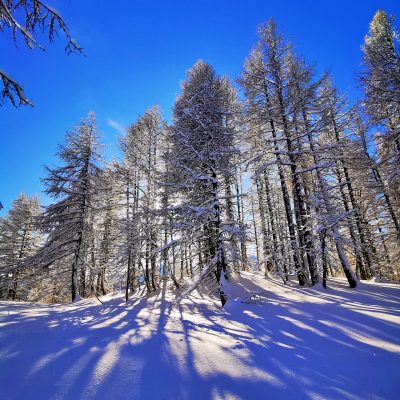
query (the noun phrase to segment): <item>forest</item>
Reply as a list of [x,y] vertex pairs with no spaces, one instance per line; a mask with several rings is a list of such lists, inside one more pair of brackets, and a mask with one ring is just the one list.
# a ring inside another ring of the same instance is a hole
[[331,277],[345,277],[350,288],[355,288],[361,280],[377,279],[400,282],[400,55],[399,38],[391,16],[379,9],[367,28],[357,77],[364,94],[354,103],[336,88],[330,72],[323,73],[296,52],[294,45],[283,36],[272,19],[258,27],[258,41],[249,52],[239,78],[234,81],[217,73],[206,61],[200,60],[188,71],[173,108],[171,122],[165,121],[157,105],[151,106],[127,128],[119,143],[122,156],[111,162],[104,162],[104,147],[93,111],[68,132],[57,150],[58,166],[45,168],[42,180],[44,191],[51,200],[49,205],[41,206],[39,199],[21,193],[5,216],[0,218],[0,299],[51,303],[68,302],[123,290],[126,301],[141,288],[151,294],[168,281],[177,289],[176,304],[200,287],[224,306],[227,300],[224,284],[241,271],[261,271],[266,277],[277,276],[284,283],[294,281],[304,288],[320,284],[327,288]]
[[[0,400],[398,400],[400,391],[400,40],[393,15],[393,4],[385,0],[319,2],[311,1],[128,1],[0,0],[0,32],[2,47],[0,77]],[[56,40],[63,40],[66,55],[58,50]]]

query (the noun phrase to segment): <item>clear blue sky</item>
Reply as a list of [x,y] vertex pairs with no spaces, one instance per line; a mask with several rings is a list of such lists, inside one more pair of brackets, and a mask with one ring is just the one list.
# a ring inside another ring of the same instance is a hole
[[286,36],[294,42],[298,51],[310,62],[315,62],[320,71],[329,69],[338,88],[354,99],[358,96],[356,77],[361,58],[360,47],[374,13],[380,7],[399,18],[398,2],[393,0],[337,0],[333,1],[313,0],[185,0],[115,0],[46,0],[49,4],[59,11],[69,26],[73,36],[85,50],[87,57],[64,54],[64,39],[60,36],[46,51],[30,50],[20,41],[17,49],[5,34],[0,33],[0,67],[22,84],[28,97],[34,101],[35,109],[27,107],[16,109],[9,105],[0,108],[0,200],[5,207],[0,214],[4,215],[13,199],[22,191],[30,195],[42,192],[40,177],[44,176],[43,165],[57,165],[55,154],[58,143],[62,143],[65,132],[72,127],[91,110],[95,110],[109,159],[115,151],[119,127],[129,126],[148,106],[159,103],[165,118],[169,118],[175,97],[179,92],[179,82],[185,78],[185,72],[200,58],[212,64],[219,74],[225,74],[234,79],[240,74],[244,59],[257,40],[256,29],[258,24],[272,17]]

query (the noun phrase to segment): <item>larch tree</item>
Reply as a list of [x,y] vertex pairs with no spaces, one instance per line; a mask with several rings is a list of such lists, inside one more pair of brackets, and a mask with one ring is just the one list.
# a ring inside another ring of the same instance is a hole
[[[361,78],[365,93],[361,104],[353,105],[337,91],[328,73],[317,76],[315,69],[294,51],[294,47],[281,35],[272,21],[259,26],[259,40],[246,59],[239,81],[244,94],[241,102],[229,79],[217,75],[209,64],[199,60],[188,72],[174,106],[171,124],[164,122],[157,106],[149,108],[129,127],[120,142],[122,161],[114,161],[101,169],[101,149],[93,113],[68,134],[58,153],[62,163],[61,167],[47,168],[46,192],[54,201],[39,214],[37,201],[21,195],[7,216],[0,219],[0,297],[7,298],[64,301],[70,293],[73,300],[81,296],[103,295],[108,291],[124,289],[126,302],[134,291],[154,292],[169,278],[180,291],[178,302],[199,286],[218,296],[223,306],[226,301],[225,280],[241,270],[262,270],[266,278],[277,273],[285,282],[295,275],[301,285],[327,284],[328,276],[345,276],[352,288],[358,284],[357,279],[369,279],[375,276],[398,280],[400,276],[400,145],[399,42],[392,18],[382,11],[377,11],[364,42]],[[34,12],[32,4],[38,5],[32,29],[48,22],[60,23],[51,13],[46,16],[40,2],[0,0],[0,23],[4,20],[5,6],[26,5],[28,13]],[[34,35],[22,26],[22,34],[28,45],[36,46]],[[2,99],[18,101],[18,94],[9,86]],[[43,236],[35,236],[35,217]]]
[[356,123],[354,127],[354,134],[359,144],[359,159],[357,163],[358,169],[362,168],[364,172],[364,178],[358,185],[360,196],[360,201],[365,212],[361,214],[361,219],[363,224],[367,229],[367,239],[369,243],[370,252],[373,256],[374,269],[380,276],[384,276],[390,279],[394,279],[394,267],[400,255],[396,232],[396,226],[398,226],[398,217],[396,213],[396,200],[387,184],[385,167],[380,161],[377,152],[372,149],[376,148],[373,133],[368,120],[364,118],[359,110],[356,115]]
[[[266,142],[264,147],[260,147],[261,152],[267,147],[274,156],[277,172],[279,177],[286,217],[294,268],[298,276],[299,283],[303,285],[311,278],[311,283],[315,284],[319,280],[315,256],[315,252],[311,227],[306,202],[305,191],[299,170],[301,170],[299,140],[296,130],[296,118],[298,100],[290,89],[296,84],[297,77],[290,74],[289,62],[291,58],[291,47],[276,30],[275,23],[271,20],[268,24],[259,26],[260,41],[247,58],[240,82],[245,92],[247,103],[248,117],[252,124],[258,126],[257,131],[263,134]],[[266,162],[259,167],[259,172],[265,171],[270,163]],[[292,196],[289,194],[292,187]]]
[[[378,10],[370,24],[369,31],[365,38],[364,44],[362,48],[363,52],[363,64],[364,68],[360,77],[364,86],[365,94],[365,99],[364,104],[369,114],[376,123],[383,123],[394,130],[398,130],[400,101],[400,62],[399,41],[398,34],[395,29],[393,23],[393,17],[389,15],[383,10]],[[399,146],[398,132],[394,135],[395,145]]]
[[[247,59],[240,80],[246,96],[246,111],[250,136],[251,154],[249,164],[253,165],[255,182],[259,199],[261,226],[265,242],[273,245],[264,247],[265,258],[270,259],[273,264],[277,265],[279,235],[284,238],[288,237],[290,251],[289,268],[283,263],[278,267],[285,277],[294,270],[301,285],[318,283],[322,262],[320,249],[322,237],[329,233],[329,237],[335,244],[340,263],[351,287],[356,287],[356,281],[349,263],[338,224],[344,218],[332,195],[330,168],[331,162],[322,161],[320,145],[326,138],[322,134],[326,127],[326,120],[322,120],[317,92],[326,79],[325,75],[316,80],[314,70],[293,52],[292,45],[284,40],[277,30],[274,21],[259,27],[260,40]],[[270,180],[276,176],[280,186],[281,198],[278,203],[282,203],[284,207],[285,222],[279,229],[279,223],[275,222],[274,214],[280,215],[276,205],[273,201]],[[332,218],[329,222],[321,220],[322,213]],[[315,205],[317,192],[320,196],[319,205]],[[325,225],[322,236],[318,230]]]
[[158,243],[158,219],[155,212],[157,201],[156,181],[157,167],[159,156],[157,151],[159,139],[164,126],[158,107],[152,107],[137,119],[127,130],[126,136],[121,143],[124,156],[124,167],[120,169],[125,185],[125,211],[121,226],[125,232],[126,238],[126,244],[124,252],[127,265],[127,275],[126,298],[128,298],[128,288],[133,289],[134,281],[143,277],[148,291],[157,289],[156,250]]
[[203,260],[201,268],[196,275],[193,284],[183,293],[182,298],[208,279],[214,279],[223,306],[226,301],[226,295],[223,288],[223,279],[228,278],[229,268],[228,261],[230,257],[227,250],[227,241],[241,230],[237,221],[228,220],[225,210],[226,182],[232,183],[236,170],[233,160],[238,151],[235,142],[237,107],[236,93],[226,78],[218,76],[210,65],[200,60],[187,72],[187,80],[182,83],[182,91],[176,101],[173,111],[173,123],[170,130],[170,139],[171,147],[166,160],[170,171],[162,183],[176,193],[168,208],[174,215],[174,229],[176,233],[175,239],[182,245],[198,246]]
[[[12,203],[12,207],[6,216],[0,219],[0,298],[4,298],[26,300],[29,289],[25,286],[29,280],[29,274],[32,273],[31,268],[24,262],[37,251],[41,238],[37,228],[37,218],[40,212],[39,199],[37,196],[31,197],[21,193],[16,200]],[[21,281],[25,287],[21,286]]]
[[96,127],[94,113],[89,113],[88,117],[82,120],[74,130],[66,134],[65,144],[60,146],[57,154],[63,163],[61,167],[52,168],[46,167],[48,176],[42,180],[46,188],[45,193],[57,201],[47,207],[40,219],[41,226],[47,235],[47,240],[36,256],[36,262],[42,267],[47,267],[59,260],[70,263],[71,283],[71,297],[73,302],[79,295],[79,285],[85,287],[84,276],[80,274],[80,282],[78,282],[78,272],[85,270],[85,249],[88,245],[90,228],[90,222],[89,215],[96,211],[92,208],[92,200],[96,191],[95,178],[100,172],[99,163],[101,159],[101,147],[98,140],[99,133]]
[[399,37],[393,25],[393,17],[387,15],[385,11],[379,9],[371,22],[369,31],[365,38],[363,48],[363,69],[360,76],[364,89],[365,97],[363,103],[372,123],[383,129],[377,136],[377,142],[378,152],[381,169],[385,176],[385,183],[387,188],[386,195],[393,198],[391,207],[395,207],[392,217],[397,240],[400,244],[400,225],[399,220],[400,206],[400,102],[400,52]]

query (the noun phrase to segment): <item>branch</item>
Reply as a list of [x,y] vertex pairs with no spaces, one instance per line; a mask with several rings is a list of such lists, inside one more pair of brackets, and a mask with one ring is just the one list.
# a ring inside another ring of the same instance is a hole
[[[36,47],[44,51],[45,47],[38,42],[35,37],[38,32],[45,34],[50,42],[53,42],[55,36],[59,31],[63,32],[67,39],[67,43],[65,47],[65,51],[68,55],[74,52],[84,55],[83,50],[71,36],[67,25],[57,11],[46,5],[40,0],[20,0],[16,1],[10,0],[0,0],[0,32],[3,32],[8,27],[11,31],[15,46],[19,35],[21,35],[27,46],[31,49]],[[0,105],[4,104],[7,99],[15,106],[28,105],[33,106],[33,103],[25,97],[22,87],[15,81],[0,70],[0,77],[3,84],[0,94]],[[22,22],[17,20],[17,16],[21,16]]]
[[14,106],[29,105],[33,107],[33,103],[25,97],[24,92],[21,86],[15,81],[7,75],[4,71],[0,70],[0,77],[3,84],[3,88],[0,95],[0,104],[4,103],[7,98]]

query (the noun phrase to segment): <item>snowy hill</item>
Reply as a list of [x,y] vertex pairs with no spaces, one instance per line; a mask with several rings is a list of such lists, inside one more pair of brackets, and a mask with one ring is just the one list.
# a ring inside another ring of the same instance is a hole
[[284,286],[280,281],[242,273],[228,288],[231,298],[224,309],[204,295],[198,293],[183,302],[179,308],[171,308],[174,293],[164,286],[156,295],[132,298],[126,306],[121,295],[104,297],[104,306],[93,298],[66,305],[42,305],[0,301],[0,398],[32,400],[59,399],[145,400],[212,399],[398,399],[400,391],[400,285],[364,282],[356,289],[349,289],[342,279],[331,280],[329,289],[300,289],[295,283]]

